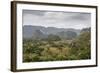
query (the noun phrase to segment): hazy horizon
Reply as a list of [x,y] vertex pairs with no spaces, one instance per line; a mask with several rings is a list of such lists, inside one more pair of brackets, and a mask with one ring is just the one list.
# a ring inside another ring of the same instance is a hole
[[[52,28],[64,29],[73,29],[80,30],[82,29],[73,28],[67,28],[55,27],[51,27]],[[39,27],[50,28],[50,27],[40,26],[34,25],[23,25],[26,26],[35,26]],[[86,28],[81,28],[83,29],[88,28],[92,28],[90,27],[84,27]]]
[[51,11],[44,11],[30,10],[23,10],[23,26],[26,25],[38,26],[42,26],[48,28],[48,27],[63,28],[67,28],[80,29],[87,28],[91,27],[91,14],[89,13],[84,13],[80,12],[82,13],[76,12],[59,12],[55,11],[57,12]]

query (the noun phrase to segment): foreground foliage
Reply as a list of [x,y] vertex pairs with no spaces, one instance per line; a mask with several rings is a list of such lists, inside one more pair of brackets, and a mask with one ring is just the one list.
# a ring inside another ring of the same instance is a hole
[[81,32],[81,34],[75,38],[71,40],[63,39],[59,38],[61,37],[55,36],[55,37],[51,35],[46,39],[32,40],[28,40],[24,39],[23,44],[23,62],[32,62],[47,61],[57,61],[61,60],[59,61],[64,60],[77,60],[86,59],[90,59],[91,57],[90,53],[91,54],[90,50],[91,52],[90,45],[91,47],[90,42],[91,42],[90,37],[90,32]]

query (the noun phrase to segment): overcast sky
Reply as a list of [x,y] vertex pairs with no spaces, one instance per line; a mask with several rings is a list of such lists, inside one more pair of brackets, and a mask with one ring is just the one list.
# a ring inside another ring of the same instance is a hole
[[86,28],[91,26],[91,14],[89,13],[84,13],[80,12],[82,13],[72,12],[61,12],[47,11],[43,11],[29,10],[23,10],[23,25],[28,25],[41,26],[50,27],[65,28],[72,28],[79,29]]

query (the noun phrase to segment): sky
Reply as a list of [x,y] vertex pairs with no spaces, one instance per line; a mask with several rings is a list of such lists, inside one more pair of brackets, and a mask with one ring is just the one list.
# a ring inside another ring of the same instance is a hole
[[87,13],[77,12],[67,12],[53,11],[46,11],[32,10],[23,10],[23,25],[27,25],[40,26],[49,27],[64,28],[69,28],[80,29],[87,28],[91,26],[91,13]]

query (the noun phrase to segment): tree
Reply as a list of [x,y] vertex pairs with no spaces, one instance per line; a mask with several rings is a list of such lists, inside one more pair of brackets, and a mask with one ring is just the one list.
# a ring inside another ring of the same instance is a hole
[[77,59],[90,59],[91,57],[91,52],[90,45],[91,47],[90,43],[91,39],[90,41],[90,36],[91,36],[89,31],[85,32],[81,32],[79,36],[71,43],[71,54],[77,57]]
[[50,41],[60,41],[62,39],[60,37],[56,35],[51,34],[49,35],[48,36],[47,40]]

